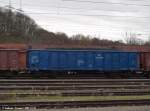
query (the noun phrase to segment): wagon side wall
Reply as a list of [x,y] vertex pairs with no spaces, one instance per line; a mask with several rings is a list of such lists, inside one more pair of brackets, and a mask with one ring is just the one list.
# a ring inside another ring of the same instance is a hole
[[110,51],[104,51],[82,50],[54,50],[30,50],[28,53],[28,64],[29,70],[71,70],[90,70],[109,71],[124,71],[133,70],[131,71],[139,70],[139,54],[136,52],[128,52]]
[[140,64],[141,70],[146,71],[150,71],[150,52],[140,52]]
[[20,50],[14,50],[8,49],[10,50],[6,49],[8,50],[2,49],[0,51],[0,70],[3,71],[16,71],[25,70],[26,68],[26,51]]

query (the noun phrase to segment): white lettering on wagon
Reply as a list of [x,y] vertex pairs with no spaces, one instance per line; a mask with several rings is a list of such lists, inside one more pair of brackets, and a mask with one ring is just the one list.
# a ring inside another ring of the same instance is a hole
[[96,59],[103,59],[105,58],[101,55],[103,54],[97,54],[96,57]]

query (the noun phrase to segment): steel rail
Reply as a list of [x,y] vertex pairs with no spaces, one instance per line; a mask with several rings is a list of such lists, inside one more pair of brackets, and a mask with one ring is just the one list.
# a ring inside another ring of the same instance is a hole
[[15,108],[13,109],[18,108],[28,108],[26,107],[33,108],[41,109],[44,108],[50,108],[48,109],[55,108],[73,108],[90,107],[102,107],[119,106],[130,106],[137,105],[135,106],[140,105],[150,105],[150,101],[149,99],[145,100],[145,99],[143,100],[119,100],[97,101],[64,101],[48,102],[8,102],[0,103],[0,109]]

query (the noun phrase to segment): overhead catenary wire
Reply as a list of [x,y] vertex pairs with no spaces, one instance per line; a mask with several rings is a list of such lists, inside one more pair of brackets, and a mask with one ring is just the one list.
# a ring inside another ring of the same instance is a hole
[[[103,31],[107,29],[109,29],[108,32],[122,32],[121,28],[120,30],[119,30],[111,28],[99,27],[95,27],[94,29],[92,28],[94,30],[99,31],[97,30],[102,31]],[[133,32],[139,32],[140,34],[140,31],[143,35],[143,32],[148,35],[150,35],[150,31],[142,31],[136,30]],[[51,24],[48,25],[44,24],[46,25],[42,24],[40,26],[48,27],[52,27],[55,25],[53,24],[49,25]],[[74,29],[79,30],[78,28],[79,26],[75,26],[71,25],[71,29]],[[88,30],[87,29],[87,28],[83,26],[82,27],[80,26],[80,30]],[[89,30],[91,30],[90,27]],[[69,24],[68,27],[70,26]],[[125,30],[125,32],[126,32],[126,31]]]
[[[76,8],[77,7],[59,6],[59,8],[61,8],[61,9],[78,10],[80,11],[80,10],[86,10],[86,11],[89,10],[92,11],[92,10],[97,10],[97,11],[110,11],[110,12],[128,12],[128,11],[115,10],[115,9],[112,9],[110,10],[110,9],[107,10],[107,9],[90,8],[89,6],[88,8]],[[51,8],[58,8],[58,6],[55,5],[33,5],[33,4],[29,4],[29,3],[22,3],[23,6],[31,6],[33,8],[33,7],[38,7],[41,8],[41,7],[47,7],[48,8],[48,7],[51,7]],[[12,3],[12,4],[17,4],[17,3]],[[133,12],[136,12],[136,11],[133,11]],[[4,2],[3,2],[4,3]],[[131,11],[132,12],[132,11]]]
[[[118,37],[121,33],[121,35],[126,33],[126,31],[122,32],[124,31],[108,31],[107,30],[107,35],[111,36],[115,36],[111,34],[113,33],[114,34],[119,34]],[[83,29],[78,30],[80,29],[71,29],[71,32],[78,32],[78,34],[82,34],[82,32],[86,32],[89,36],[90,35],[93,33],[90,34],[89,35],[87,31],[89,30]],[[138,36],[148,36],[149,38],[150,34],[148,33],[142,33],[138,32],[134,32],[132,33]],[[98,34],[102,34],[106,33],[106,30],[104,33],[104,30],[94,30],[96,31],[91,31],[96,34],[97,33]],[[56,29],[58,30],[55,32],[61,32],[62,31],[63,32],[67,32],[60,29]],[[48,28],[44,27],[47,29],[53,29],[51,30],[55,31],[55,28],[53,27],[50,28],[46,27]],[[43,27],[43,25],[41,25],[39,26]]]
[[77,2],[89,3],[93,3],[96,4],[94,3],[99,4],[103,4],[116,5],[121,5],[130,6],[128,5],[137,6],[143,6],[150,7],[150,4],[135,4],[129,3],[115,2],[108,2],[98,1],[84,0],[61,0],[64,1]]
[[[61,15],[70,15],[71,16],[71,15],[80,15],[80,16],[97,16],[98,17],[98,16],[101,16],[102,17],[103,16],[103,17],[121,17],[122,18],[122,17],[127,17],[127,18],[148,18],[149,20],[150,16],[147,17],[144,17],[144,16],[119,16],[119,15],[104,15],[104,14],[59,13],[59,14],[61,14]],[[41,14],[45,14],[46,15],[46,14],[55,14],[55,15],[58,14],[58,13],[46,13],[46,12],[44,13],[44,12],[32,12],[32,13],[26,12],[26,14],[40,14],[41,15]],[[59,8],[65,8],[65,9],[77,9],[77,8],[63,7],[63,6],[59,6]],[[112,11],[117,11],[117,10],[101,10],[101,11],[108,11],[108,12],[111,11],[112,12]],[[74,0],[68,0],[68,1],[74,1]],[[58,7],[55,7],[55,8],[58,8]],[[23,4],[24,6],[25,4]],[[121,13],[122,11],[120,11]],[[62,1],[65,1],[65,0]],[[67,1],[67,0],[66,1]],[[75,1],[76,1],[76,0]],[[21,3],[22,4],[22,3]],[[60,10],[60,9],[59,9]]]
[[[107,9],[103,9],[93,8],[81,8],[69,7],[63,6],[59,6],[59,9],[66,9],[73,10],[80,11],[84,10],[82,11],[86,10],[85,11],[91,10],[90,11],[94,10],[92,11],[102,11],[115,12],[128,12],[128,11],[124,11],[112,9],[111,10]],[[27,3],[26,5],[26,3],[24,4],[23,5],[22,0],[20,0],[20,8],[19,8],[20,10],[22,6],[32,6],[32,8],[35,7],[40,7],[38,8],[45,7],[49,7],[58,8],[58,6],[50,5],[35,5]],[[139,12],[137,11],[129,11],[131,12]],[[14,4],[18,4],[16,3],[11,3]]]
[[[85,10],[85,11],[89,11],[89,10],[92,11],[92,10],[95,10],[96,11],[97,10],[97,11],[108,11],[108,12],[128,12],[128,11],[115,10],[115,9],[111,9],[111,10],[110,9],[98,9],[98,8],[90,8],[89,6],[88,8],[76,8],[77,7],[59,6],[60,9],[78,10],[78,11]],[[35,7],[51,7],[51,8],[58,8],[58,6],[54,6],[54,5],[32,5],[32,4],[23,4],[24,6],[32,6],[33,7],[35,6]],[[137,11],[133,11],[133,12],[137,12]],[[132,12],[132,11],[131,12]]]
[[[141,28],[132,28],[129,26],[130,27],[124,26],[119,26],[115,25],[117,26],[112,25],[108,25],[107,23],[107,25],[101,24],[97,25],[99,24],[93,24],[85,23],[81,23],[83,24],[70,25],[68,26],[77,27],[85,27],[89,26],[92,27],[98,27],[105,28],[103,27],[107,28],[118,29],[122,29],[127,30],[125,29],[133,30],[131,29],[141,30]],[[45,24],[50,25],[48,24],[60,23],[57,21],[51,21],[53,22],[48,22]],[[142,31],[150,32],[149,28],[146,29],[148,30],[144,30]],[[72,22],[72,21],[71,20],[71,22]],[[44,25],[44,24],[43,23],[43,25]]]
[[[136,6],[143,6],[150,7],[150,4],[138,4],[130,3],[116,2],[112,2],[102,1],[98,1],[84,0],[62,0],[60,1],[67,2],[77,2],[81,3],[79,2],[88,3],[100,4],[104,4],[115,5],[120,5],[131,6],[129,5]],[[33,7],[33,4],[21,4],[24,5],[32,5]],[[11,2],[11,4],[18,4],[15,2]],[[7,3],[7,2],[0,0],[0,2]],[[41,4],[41,6],[42,6],[42,5]]]
[[[115,28],[119,28],[128,29],[128,27],[112,27]],[[95,27],[99,25],[94,25],[86,24],[89,26],[94,26]],[[58,17],[53,17],[56,18]],[[111,27],[113,26],[108,26]],[[56,23],[56,22],[55,21],[55,23]],[[85,24],[84,25],[85,27]],[[148,32],[149,32],[149,31],[148,30]]]
[[[28,13],[29,14],[39,14],[37,15],[42,14],[51,14],[53,13]],[[104,15],[99,15],[102,16],[106,16]],[[108,16],[110,15],[105,15]],[[52,14],[55,14],[56,15],[55,13]],[[122,15],[121,17],[123,17]],[[93,15],[92,14],[92,16],[93,16]],[[114,16],[113,15],[113,17],[114,17]],[[115,17],[116,17],[116,16],[115,15]],[[120,16],[119,15],[119,17],[120,17]],[[139,17],[138,16],[138,18],[139,18]],[[142,16],[142,18],[143,18],[143,17]],[[148,16],[148,18],[149,18],[149,17]]]
[[[132,16],[114,16],[114,15],[90,15],[89,14],[87,15],[85,14],[83,16],[103,16],[106,17],[107,16],[107,17],[132,17]],[[39,12],[32,12],[33,13],[25,12],[26,14],[38,14],[38,15],[40,14],[41,15],[41,14],[54,14],[54,15],[57,15],[58,13],[39,13]],[[61,12],[60,15],[82,15],[82,14],[62,14]],[[135,18],[150,18],[150,17],[135,17]],[[133,17],[134,17],[134,16]]]
[[[93,16],[100,17],[98,16],[103,17],[101,16],[106,17],[120,17],[123,18],[121,17],[127,18],[125,17],[132,18],[150,18],[150,17],[146,17],[142,16],[143,17],[135,16],[122,16],[118,15],[120,16],[117,15],[113,16],[115,15],[110,15],[96,14],[88,14],[74,13],[59,13],[60,16],[61,15],[74,15],[72,16],[76,15],[87,16]],[[44,13],[34,12],[29,14],[35,14],[42,15],[40,14],[44,15],[42,14],[48,15],[46,14],[51,14],[51,13],[47,12],[49,13]],[[70,7],[72,8],[68,7],[59,6],[59,8],[73,9],[76,10],[76,8]],[[58,13],[54,13],[56,14],[53,13],[55,15],[58,15]],[[107,10],[110,11],[112,10]],[[27,13],[29,12],[24,12]],[[23,5],[25,5],[24,3]],[[41,4],[41,6],[42,6],[42,5]],[[92,9],[92,8],[91,7],[91,9]],[[77,10],[78,10],[78,9],[77,8]],[[84,9],[83,8],[83,10],[84,10]],[[86,9],[85,8],[85,10],[86,10]],[[118,9],[118,11],[119,11],[119,10]]]
[[[77,15],[84,16],[92,16],[101,17],[99,16],[108,17],[118,17],[123,18],[121,17],[125,18],[123,17],[128,18],[148,18],[149,20],[150,16],[124,16],[116,15],[112,15],[98,14],[89,14],[75,13],[59,13],[59,15],[68,15],[73,16]],[[43,15],[49,14],[58,15],[58,14],[54,12],[54,13],[49,12],[51,13],[45,12],[30,12],[32,13],[28,12],[25,12],[25,14],[38,14],[42,15],[45,14]]]

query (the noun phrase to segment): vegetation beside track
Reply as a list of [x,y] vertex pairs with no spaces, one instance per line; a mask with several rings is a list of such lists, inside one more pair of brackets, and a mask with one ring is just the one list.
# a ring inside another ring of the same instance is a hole
[[27,101],[34,102],[41,101],[39,102],[46,101],[102,101],[117,100],[137,100],[146,99],[144,100],[150,99],[150,95],[138,96],[69,96],[71,97],[67,96],[69,97],[59,96],[30,96],[22,97],[18,97],[15,95],[11,95],[7,97],[6,96],[2,96],[4,97],[0,100],[0,104],[2,102],[17,102],[15,101],[19,102],[17,101],[23,102]]

